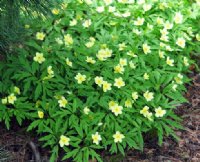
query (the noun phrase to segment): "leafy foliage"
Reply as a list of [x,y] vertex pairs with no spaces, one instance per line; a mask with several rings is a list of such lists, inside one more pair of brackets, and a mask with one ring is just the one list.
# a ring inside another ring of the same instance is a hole
[[87,161],[93,159],[102,160],[98,152],[104,148],[111,153],[120,153],[124,155],[127,148],[142,150],[144,145],[143,134],[155,130],[160,146],[164,136],[170,135],[177,139],[173,129],[183,129],[180,123],[181,119],[173,113],[176,106],[187,101],[183,96],[185,89],[184,84],[190,81],[185,74],[189,71],[189,65],[194,63],[190,58],[190,52],[199,48],[198,30],[199,12],[200,5],[198,1],[193,5],[188,1],[171,1],[161,2],[157,0],[144,2],[140,1],[133,3],[135,1],[111,1],[107,0],[101,1],[77,1],[67,1],[52,10],[54,17],[39,24],[31,24],[28,35],[33,37],[27,41],[23,48],[18,49],[18,55],[7,58],[7,62],[0,64],[1,77],[0,84],[0,90],[2,101],[0,108],[0,118],[9,128],[11,118],[15,116],[20,125],[25,118],[33,122],[28,126],[28,131],[35,129],[40,136],[40,140],[47,146],[52,148],[51,162],[58,158],[59,152],[62,148],[66,153],[63,159],[72,158],[76,162]]

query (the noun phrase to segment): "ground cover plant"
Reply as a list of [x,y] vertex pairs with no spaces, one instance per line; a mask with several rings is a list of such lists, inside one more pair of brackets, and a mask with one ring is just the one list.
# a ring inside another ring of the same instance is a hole
[[153,0],[149,1],[141,0],[120,0],[114,1],[110,0],[94,1],[68,0],[52,9],[53,18],[44,20],[41,24],[25,24],[30,39],[24,45],[20,45],[17,55],[8,56],[5,62],[0,63],[1,76],[0,89],[2,101],[0,105],[0,120],[5,122],[8,129],[13,123],[9,122],[14,116],[20,125],[24,122],[30,122],[27,131],[35,130],[44,144],[52,149],[51,161],[55,162],[61,150],[65,152],[63,159],[72,159],[79,162],[91,159],[102,161],[99,153],[103,150],[107,150],[111,153],[120,153],[125,154],[126,149],[131,148],[142,150],[144,145],[143,140],[143,134],[152,134],[158,138],[158,144],[162,144],[163,137],[170,135],[177,139],[173,129],[183,129],[179,123],[181,119],[173,113],[176,106],[186,101],[182,94],[185,90],[184,83],[190,82],[186,75],[189,70],[190,65],[195,63],[190,59],[190,52],[199,51],[200,39],[199,27],[200,1],[165,1]]

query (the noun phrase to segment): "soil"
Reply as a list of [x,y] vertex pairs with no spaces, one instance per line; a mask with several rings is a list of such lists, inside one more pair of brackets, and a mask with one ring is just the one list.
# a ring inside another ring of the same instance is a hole
[[[178,141],[178,142],[169,137],[165,137],[162,147],[158,147],[156,139],[146,139],[145,144],[144,151],[142,152],[131,150],[127,152],[125,158],[120,155],[110,156],[103,157],[105,162],[200,162],[200,74],[189,74],[193,81],[191,85],[187,85],[188,92],[185,95],[189,102],[180,106],[176,109],[176,113],[183,118],[182,124],[185,128],[185,130],[177,130],[176,133],[180,138],[182,140]],[[33,152],[34,149],[31,149],[30,142],[34,144],[34,146],[38,147],[43,162],[48,162],[49,150],[40,147],[41,143],[37,141],[37,136],[32,136],[36,133],[26,133],[24,128],[20,128],[19,126],[15,126],[11,132],[5,129],[2,123],[0,123],[0,145],[11,154],[12,158],[6,162],[36,162]]]

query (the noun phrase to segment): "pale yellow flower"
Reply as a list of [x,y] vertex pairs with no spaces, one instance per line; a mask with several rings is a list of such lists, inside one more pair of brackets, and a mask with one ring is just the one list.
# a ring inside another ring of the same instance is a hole
[[77,25],[77,21],[78,20],[75,19],[71,20],[69,25],[72,26],[73,26]]
[[176,42],[176,44],[182,48],[186,47],[185,46],[185,42],[186,42],[184,38],[178,38]]
[[60,146],[61,147],[68,146],[70,141],[70,138],[67,137],[63,135],[61,135],[60,138],[59,142]]
[[111,110],[116,106],[118,106],[118,104],[114,101],[110,101],[108,105],[109,105],[109,109]]
[[143,95],[147,101],[149,101],[153,100],[154,96],[154,93],[152,92],[146,91]]
[[54,15],[58,15],[60,11],[59,9],[54,8],[53,10],[52,8],[52,12]]
[[120,58],[119,64],[122,66],[126,66],[127,64],[127,59],[125,58],[126,59]]
[[164,22],[163,18],[157,17],[156,21],[158,25],[162,25]]
[[119,88],[120,88],[124,86],[125,86],[125,82],[123,81],[122,77],[118,77],[120,78],[116,78],[115,81],[114,86],[115,86]]
[[114,0],[103,0],[106,5],[110,5],[113,1]]
[[173,23],[171,23],[168,21],[167,20],[164,24],[164,28],[167,29],[168,29],[168,30],[173,28]]
[[132,92],[132,97],[135,102],[137,100],[139,96],[138,97],[138,92]]
[[30,27],[30,25],[26,24],[25,27],[27,29],[31,28]]
[[114,73],[119,73],[123,74],[124,72],[124,67],[118,64],[118,65],[114,67]]
[[133,107],[132,106],[133,101],[129,99],[128,98],[125,102],[125,107],[129,108]]
[[142,45],[144,53],[146,54],[151,53],[151,51],[150,46],[149,46],[145,43]]
[[79,73],[75,76],[76,81],[77,79],[78,84],[82,84],[82,82],[86,81],[86,75],[81,75],[83,74]]
[[64,96],[63,96],[58,100],[59,106],[60,107],[61,107],[65,108],[68,103],[68,102]]
[[85,106],[83,110],[86,115],[88,115],[90,111],[90,110],[86,105],[86,108]]
[[86,60],[86,62],[93,64],[97,63],[96,62],[93,57],[88,57],[87,55]]
[[182,84],[183,83],[182,78],[183,80],[183,75],[182,74],[178,74],[174,79],[175,80],[177,84]]
[[103,49],[100,49],[97,54],[97,56],[96,54],[97,58],[101,61],[104,61],[108,58],[112,56],[112,50],[111,50],[107,48]]
[[74,41],[73,40],[73,39],[70,34],[66,34],[65,36],[64,34],[64,40],[65,44],[69,46],[70,45],[72,45]]
[[171,57],[167,57],[166,63],[168,64],[166,65],[173,66],[174,66],[174,60],[172,59],[169,58]]
[[130,61],[129,64],[129,65],[131,69],[135,69],[136,67],[136,65],[132,62],[134,61]]
[[188,60],[185,56],[183,59],[183,61],[185,66],[189,66]]
[[137,57],[139,57],[132,51],[128,51],[127,54],[128,55],[134,58]]
[[40,64],[44,62],[45,60],[44,55],[43,57],[43,53],[36,52],[36,54],[34,58],[33,59],[34,61],[39,63]]
[[149,80],[149,76],[146,72],[143,76],[143,77],[145,80]]
[[91,19],[87,19],[89,20],[85,20],[82,25],[84,26],[82,27],[89,28],[90,27],[92,23]]
[[141,114],[145,117],[147,117],[149,114],[149,107],[148,106],[144,106],[142,110],[140,110],[140,114]]
[[158,117],[162,117],[166,114],[166,110],[164,110],[160,107],[159,107],[155,109],[155,113],[156,111],[155,116]]
[[196,34],[196,37],[197,41],[200,41],[200,34]]
[[14,103],[17,99],[15,95],[13,94],[15,93],[11,93],[7,98],[8,99],[8,103],[13,104],[14,104]]
[[115,131],[117,132],[113,135],[114,141],[115,143],[119,143],[117,142],[121,143],[122,141],[125,137],[125,136],[118,131]]
[[125,49],[127,47],[125,43],[121,43],[117,46],[119,46],[119,51],[121,51]]
[[102,139],[100,134],[97,132],[94,134],[92,134],[92,139],[94,144],[95,143],[97,145],[99,145],[99,143]]
[[46,35],[42,32],[37,32],[36,35],[36,39],[39,40],[44,40],[44,39]]
[[71,67],[72,67],[72,62],[68,59],[70,58],[66,58],[66,60],[65,60],[67,65]]
[[95,78],[95,82],[100,88],[102,86],[104,81],[103,82],[103,77],[96,76]]
[[159,57],[162,58],[166,58],[164,56],[164,52],[160,50],[159,51]]
[[115,12],[116,8],[113,6],[109,6],[108,11],[111,13]]
[[44,112],[40,111],[38,111],[38,117],[42,119],[44,116]]
[[145,12],[150,10],[152,7],[152,5],[150,4],[144,4],[143,7],[143,9]]
[[113,106],[111,109],[111,111],[116,115],[114,116],[119,116],[117,115],[122,114],[123,107],[117,104],[118,105]]
[[177,24],[181,24],[183,21],[183,16],[180,12],[176,12],[174,18],[174,22]]
[[140,17],[139,16],[135,22],[134,20],[134,25],[138,26],[142,26],[144,23],[145,19]]
[[109,90],[111,90],[111,88],[112,84],[107,82],[108,81],[103,81],[103,91],[106,92]]
[[52,70],[52,66],[48,66],[47,71],[49,75],[53,77],[54,75],[54,71]]
[[175,92],[178,86],[177,84],[173,84],[172,88]]
[[100,13],[104,12],[105,10],[104,6],[98,6],[96,9],[97,12]]

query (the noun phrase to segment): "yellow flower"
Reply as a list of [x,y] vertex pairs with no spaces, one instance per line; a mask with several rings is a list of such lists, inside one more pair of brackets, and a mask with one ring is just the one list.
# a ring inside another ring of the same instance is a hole
[[84,26],[82,27],[89,28],[90,27],[92,23],[90,19],[86,20],[85,20],[82,25]]
[[114,101],[110,101],[109,104],[109,109],[112,110],[115,106],[119,105]]
[[162,117],[166,114],[166,110],[164,110],[160,107],[159,107],[155,109],[155,113],[156,111],[155,116],[158,117]]
[[19,88],[15,86],[14,88],[14,92],[19,95],[20,95],[20,89]]
[[118,65],[114,67],[114,73],[119,73],[123,74],[124,70],[124,67],[118,64]]
[[147,117],[149,114],[149,107],[148,106],[144,106],[142,110],[140,110],[140,114],[141,114],[145,117]]
[[67,137],[63,135],[61,135],[60,138],[59,142],[60,146],[61,147],[68,146],[70,141],[70,138]]
[[115,12],[116,8],[112,6],[109,6],[108,11],[111,13]]
[[74,20],[71,20],[69,26],[75,26],[77,24],[77,20],[76,19],[72,19]]
[[71,67],[72,67],[72,62],[68,59],[70,58],[66,58],[66,60],[65,60],[67,65]]
[[96,54],[97,58],[101,61],[104,61],[108,58],[112,56],[112,50],[111,50],[107,48],[103,49],[100,49],[97,54],[97,56]]
[[94,144],[95,143],[97,145],[99,145],[99,142],[102,140],[101,135],[100,136],[98,132],[94,133],[96,134],[92,134],[92,139]]
[[52,66],[48,66],[47,71],[47,72],[52,78],[54,75],[54,71],[52,70]]
[[132,97],[135,102],[137,100],[139,96],[138,97],[138,92],[132,92]]
[[113,136],[115,144],[116,143],[120,142],[121,144],[122,140],[126,137],[118,131],[116,131],[116,132]]
[[162,25],[164,22],[162,18],[158,17],[156,20],[156,21],[158,25]]
[[78,84],[82,84],[82,82],[86,81],[86,75],[81,75],[83,74],[78,73],[75,78],[77,80]]
[[73,44],[73,39],[70,34],[66,34],[68,35],[64,35],[64,41],[67,46],[68,44],[68,46]]
[[128,55],[134,58],[137,57],[139,57],[132,51],[128,51],[127,54]]
[[103,81],[103,91],[106,92],[109,90],[111,90],[111,88],[112,84],[107,82],[108,81]]
[[42,111],[38,111],[38,117],[42,119],[44,117],[44,113]]
[[138,17],[136,21],[134,21],[134,25],[139,26],[143,25],[145,20],[146,19],[142,18]]
[[173,84],[172,88],[175,92],[178,86],[177,84]]
[[188,60],[185,56],[183,59],[183,61],[185,66],[189,66]]
[[161,35],[160,40],[167,42],[169,41],[169,37],[166,35]]
[[150,10],[152,7],[152,5],[150,4],[144,4],[143,7],[143,9],[145,12]]
[[60,107],[65,107],[68,103],[68,102],[64,96],[63,96],[58,100],[59,106]]
[[196,37],[197,41],[200,41],[200,34],[196,34]]
[[125,101],[125,107],[130,108],[132,107],[132,100],[128,99]]
[[185,39],[183,38],[178,38],[176,42],[176,44],[182,48],[186,47],[185,46]]
[[150,46],[149,47],[146,43],[142,45],[144,53],[146,54],[151,53]]
[[86,115],[88,115],[90,111],[90,110],[86,105],[86,108],[85,106],[83,110]]
[[96,62],[92,57],[88,57],[87,55],[86,62],[93,64],[97,63]]
[[46,35],[42,32],[37,32],[36,35],[36,39],[39,40],[44,40],[44,39]]
[[174,66],[174,60],[169,58],[168,56],[166,61],[167,65],[172,66]]
[[176,12],[174,18],[175,23],[177,24],[181,24],[183,20],[183,16],[180,12]]
[[101,13],[105,11],[105,10],[104,6],[100,6],[96,8],[96,11],[99,13]]
[[122,66],[126,66],[127,64],[127,59],[120,58],[119,64]]
[[129,64],[129,65],[131,69],[135,69],[136,67],[136,65],[132,62],[134,61],[130,61]]
[[7,98],[3,98],[2,100],[2,104],[5,104],[3,105],[7,104],[8,101]]
[[52,12],[54,15],[58,15],[60,11],[59,9],[54,8],[53,10],[52,8]]
[[95,83],[100,87],[101,87],[104,81],[103,82],[103,77],[96,76],[95,79]]
[[154,93],[152,92],[146,91],[143,95],[147,101],[149,101],[153,100],[154,96]]
[[173,79],[175,80],[177,84],[182,84],[183,82],[182,83],[183,75],[179,74]]
[[121,43],[117,46],[119,46],[119,51],[122,51],[127,47],[125,43]]
[[8,97],[8,103],[13,104],[14,104],[14,103],[17,99],[15,95],[13,94],[15,93],[11,93]]
[[110,5],[113,1],[114,0],[103,0],[106,5]]
[[44,55],[43,57],[43,53],[36,52],[36,55],[33,59],[34,61],[39,63],[40,64],[44,62],[45,60]]
[[124,86],[125,86],[125,82],[123,81],[122,77],[118,77],[120,78],[116,78],[115,81],[114,86],[115,86],[119,88],[120,88]]
[[149,80],[149,76],[146,72],[143,76],[143,77],[145,80]]
[[164,24],[164,28],[167,29],[172,29],[173,27],[173,23],[171,23],[168,21],[167,20]]
[[147,116],[145,116],[149,119],[147,120],[153,121],[152,116],[153,114],[151,112],[147,113]]
[[164,58],[164,52],[159,50],[159,56],[160,58]]
[[119,116],[117,115],[122,114],[123,107],[117,104],[116,105],[112,107],[111,111],[116,115],[114,116]]

